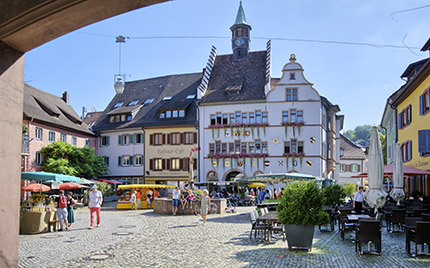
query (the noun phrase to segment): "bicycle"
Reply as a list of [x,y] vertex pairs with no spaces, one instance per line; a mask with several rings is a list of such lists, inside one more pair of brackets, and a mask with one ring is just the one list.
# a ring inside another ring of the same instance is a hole
[[[201,213],[201,202],[198,202],[194,204],[193,208],[195,215],[200,215]],[[210,205],[210,209],[209,207],[208,212],[209,215],[216,214],[218,208],[216,204],[212,203]]]

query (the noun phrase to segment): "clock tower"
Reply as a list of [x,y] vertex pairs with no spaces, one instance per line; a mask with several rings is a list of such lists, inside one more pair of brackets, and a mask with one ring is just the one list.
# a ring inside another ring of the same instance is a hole
[[247,57],[249,52],[251,26],[247,23],[244,11],[242,5],[242,1],[240,1],[240,5],[238,11],[234,25],[231,26],[230,29],[232,32],[232,40],[233,58],[236,60],[243,59]]

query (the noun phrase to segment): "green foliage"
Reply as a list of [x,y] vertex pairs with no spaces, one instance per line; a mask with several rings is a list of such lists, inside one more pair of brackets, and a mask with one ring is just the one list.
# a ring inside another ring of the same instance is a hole
[[349,130],[344,133],[347,138],[352,141],[356,140],[355,138],[355,134],[353,130]]
[[22,125],[22,133],[24,134],[29,132],[29,129],[27,125],[23,124]]
[[103,182],[95,182],[95,185],[97,185],[97,190],[99,190],[103,195],[104,196],[108,196],[114,194],[114,190],[112,189],[110,184]]
[[108,168],[106,164],[103,160],[103,157],[95,155],[94,148],[86,146],[82,148],[80,148],[61,142],[54,142],[41,149],[44,156],[44,160],[42,164],[45,171],[81,177],[89,179],[108,173]]
[[323,201],[324,197],[321,190],[315,182],[298,181],[288,185],[284,190],[282,197],[277,207],[277,211],[280,222],[284,224],[291,224],[307,226],[316,225],[323,225],[329,223],[329,215],[323,210]]
[[324,197],[324,201],[323,204],[327,206],[338,205],[342,205],[345,201],[346,195],[341,186],[337,184],[333,184],[333,185],[324,186],[322,189],[322,193]]
[[[372,126],[370,125],[361,125],[363,126],[358,126],[353,130],[347,130],[344,134],[347,138],[356,143],[359,144],[364,147],[368,148],[370,144],[370,139]],[[385,135],[385,131],[382,127],[378,127],[378,130],[380,134]]]
[[356,190],[356,185],[352,183],[348,183],[343,186],[343,190],[346,196],[351,197],[353,196]]

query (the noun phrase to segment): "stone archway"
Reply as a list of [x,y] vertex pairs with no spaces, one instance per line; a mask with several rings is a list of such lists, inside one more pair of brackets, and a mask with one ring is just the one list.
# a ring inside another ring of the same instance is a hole
[[247,177],[245,173],[242,170],[238,169],[230,169],[224,173],[222,181],[234,181],[234,179],[237,175],[242,174],[246,177]]
[[210,170],[209,172],[208,170],[206,177],[206,181],[218,181],[218,177],[219,177],[218,173],[214,170]]

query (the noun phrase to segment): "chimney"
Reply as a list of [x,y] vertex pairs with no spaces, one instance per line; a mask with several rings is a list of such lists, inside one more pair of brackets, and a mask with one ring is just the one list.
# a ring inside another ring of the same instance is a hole
[[67,91],[65,91],[62,96],[63,101],[67,104],[69,104],[69,93],[68,95]]
[[83,120],[86,116],[88,111],[86,106],[83,106],[82,109],[82,118]]

